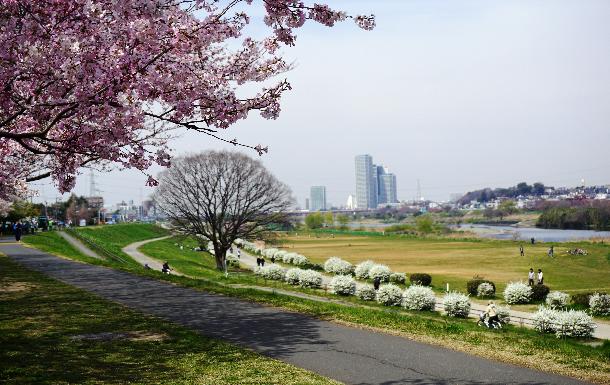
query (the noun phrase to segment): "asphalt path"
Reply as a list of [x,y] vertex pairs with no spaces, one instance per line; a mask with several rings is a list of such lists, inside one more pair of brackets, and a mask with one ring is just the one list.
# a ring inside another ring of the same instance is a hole
[[578,380],[497,362],[391,335],[338,325],[303,315],[220,295],[211,294],[107,268],[70,261],[12,243],[0,243],[0,251],[26,267],[39,271],[59,280],[137,310],[186,326],[208,336],[220,338],[348,384],[377,384],[382,385],[411,384],[583,384]]

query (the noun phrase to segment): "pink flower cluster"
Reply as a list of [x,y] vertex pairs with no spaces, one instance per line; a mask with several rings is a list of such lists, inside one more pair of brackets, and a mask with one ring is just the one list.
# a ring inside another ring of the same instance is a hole
[[[264,0],[265,20],[274,34],[260,41],[241,35],[250,18],[245,13],[234,11],[237,1],[200,0],[0,0],[0,197],[8,197],[22,181],[51,176],[61,192],[72,190],[79,169],[85,165],[110,163],[144,171],[154,164],[168,166],[170,161],[168,144],[169,132],[178,127],[199,131],[221,140],[218,130],[225,129],[255,110],[267,119],[276,119],[280,112],[280,98],[291,86],[284,79],[249,97],[239,97],[241,87],[248,83],[267,81],[289,69],[289,65],[276,52],[280,42],[291,46],[295,41],[294,30],[311,20],[330,26],[349,17],[344,13],[319,4],[308,6],[296,0]],[[375,25],[372,16],[358,16],[353,18],[361,28],[370,29]],[[228,48],[227,42],[237,39],[242,42],[240,49]],[[268,150],[259,145],[251,147],[260,153]],[[156,182],[151,176],[147,183],[153,186]]]

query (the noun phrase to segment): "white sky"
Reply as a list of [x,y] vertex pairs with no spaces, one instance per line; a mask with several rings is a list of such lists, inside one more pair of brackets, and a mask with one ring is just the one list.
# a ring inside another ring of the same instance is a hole
[[[582,177],[590,184],[610,184],[610,22],[610,0],[486,0],[474,1],[408,0],[363,1],[336,0],[325,2],[351,13],[376,13],[378,27],[371,32],[362,31],[350,22],[331,29],[312,24],[300,31],[296,47],[283,50],[297,67],[286,75],[294,89],[284,97],[280,119],[271,122],[254,115],[226,131],[226,137],[247,143],[268,145],[271,151],[261,159],[279,179],[291,186],[301,206],[312,185],[326,185],[329,202],[342,205],[355,189],[354,156],[366,152],[397,175],[398,197],[402,200],[414,198],[419,178],[424,197],[443,201],[451,194],[488,186],[494,187],[540,181],[549,185],[577,185]],[[144,197],[153,191],[144,186],[145,177],[134,171],[116,171],[95,177],[108,204]],[[176,154],[224,147],[203,134],[187,133],[173,143]],[[41,201],[55,201],[56,191],[47,181],[37,184]],[[79,178],[75,192],[86,196],[89,190],[88,172]],[[253,20],[254,33],[260,33],[260,21]]]

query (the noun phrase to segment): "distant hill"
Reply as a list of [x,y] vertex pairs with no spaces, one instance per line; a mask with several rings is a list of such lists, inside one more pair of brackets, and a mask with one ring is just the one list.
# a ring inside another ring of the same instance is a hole
[[467,204],[472,201],[487,202],[500,197],[515,198],[521,195],[532,195],[539,196],[545,193],[546,186],[542,183],[537,182],[532,185],[522,182],[513,187],[505,188],[496,188],[494,189],[488,188],[472,191],[467,193],[458,200],[458,203],[463,204]]

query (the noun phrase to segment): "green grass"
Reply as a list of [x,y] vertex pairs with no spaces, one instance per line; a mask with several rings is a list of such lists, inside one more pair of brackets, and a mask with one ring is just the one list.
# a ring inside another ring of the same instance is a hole
[[167,230],[152,224],[139,224],[123,224],[99,226],[90,227],[74,228],[73,230],[77,235],[111,253],[126,261],[133,261],[128,255],[122,252],[122,248],[132,243],[164,236],[168,234]]
[[86,262],[93,262],[94,258],[89,257],[83,254],[71,245],[56,232],[52,231],[50,232],[40,232],[33,235],[27,235],[22,238],[22,241],[27,244],[43,251],[51,253],[55,255],[67,257],[71,259]]
[[[169,260],[174,267],[207,280],[192,279],[145,270],[131,266],[102,262],[110,266],[135,273],[169,281],[199,290],[224,294],[304,313],[320,318],[342,323],[354,324],[360,327],[379,329],[411,338],[490,358],[551,372],[574,376],[602,383],[610,383],[610,342],[606,341],[602,346],[593,347],[576,340],[559,340],[551,335],[541,335],[532,330],[510,326],[500,331],[491,331],[476,326],[473,321],[450,318],[431,312],[414,312],[392,308],[384,308],[371,304],[373,308],[350,307],[331,303],[324,303],[251,289],[241,289],[218,285],[218,283],[255,283],[262,285],[263,281],[245,273],[231,273],[228,281],[221,272],[216,271],[213,259],[209,254],[178,249],[173,239],[147,244],[140,250],[157,258]],[[266,282],[283,288],[285,284]],[[345,300],[357,302],[353,297]]]
[[[518,249],[520,242],[476,239],[425,238],[392,236],[354,236],[337,234],[333,237],[329,234],[298,233],[300,234],[281,237],[282,246],[289,250],[301,253],[315,262],[321,263],[331,256],[338,256],[354,263],[369,259],[386,264],[396,271],[409,273],[427,273],[432,275],[435,287],[444,287],[448,283],[452,289],[464,291],[466,282],[477,274],[495,282],[499,293],[509,281],[526,280],[529,268],[542,269],[545,274],[545,283],[553,290],[561,290],[569,293],[583,291],[610,291],[610,261],[607,256],[610,251],[610,246],[603,244],[586,242],[568,243],[554,243],[556,258],[549,258],[546,253],[550,243],[531,245],[524,243],[526,257],[520,257]],[[566,249],[576,247],[584,248],[590,253],[586,256],[567,256]]]
[[[7,384],[167,384],[207,384],[211,385],[242,384],[338,384],[323,377],[218,340],[207,338],[185,328],[134,312],[126,308],[21,267],[0,255],[0,383]],[[120,338],[112,340],[83,340],[73,337],[85,334],[103,333],[141,333],[145,336],[161,338],[155,341],[142,338]]]

